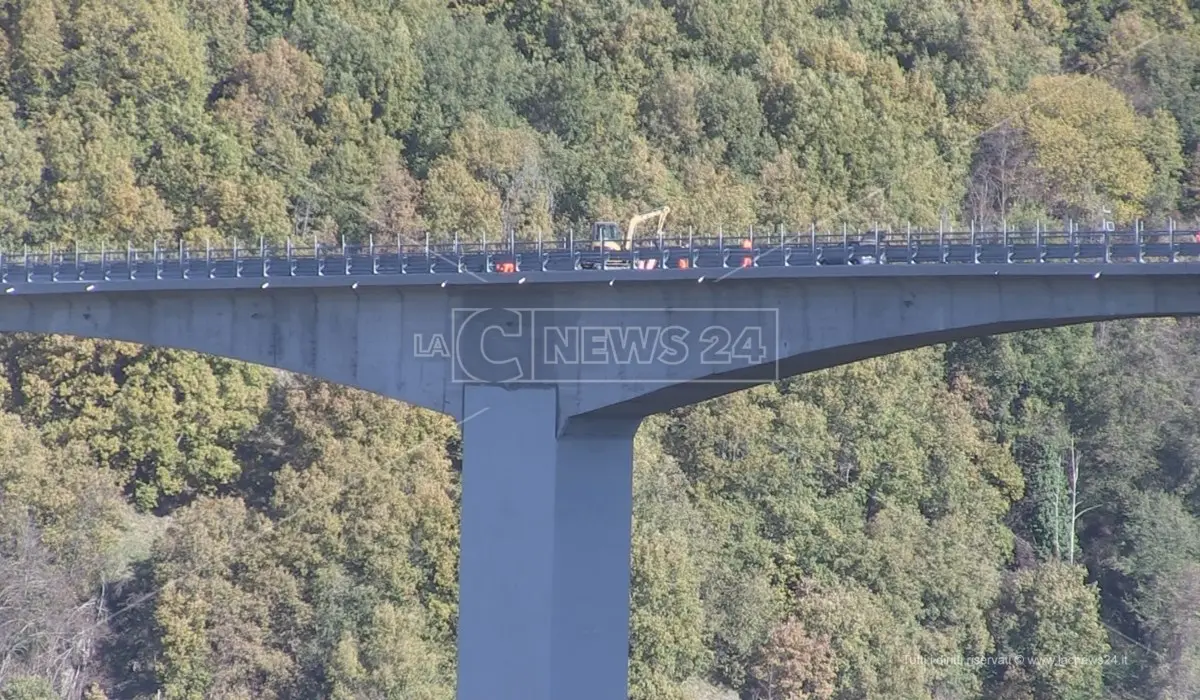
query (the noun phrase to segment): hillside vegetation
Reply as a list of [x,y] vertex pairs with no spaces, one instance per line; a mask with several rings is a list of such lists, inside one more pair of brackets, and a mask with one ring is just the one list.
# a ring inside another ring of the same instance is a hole
[[[545,234],[670,204],[674,230],[887,226],[1080,220],[1195,219],[1200,205],[1200,8],[1163,0],[760,0],[479,0],[445,5],[426,0],[8,0],[0,3],[0,243],[5,249],[299,238],[326,242]],[[1200,324],[1165,319],[1041,331],[907,352],[760,387],[649,420],[636,438],[630,695],[633,700],[832,699],[1181,700],[1200,697],[1200,365]],[[0,698],[453,700],[458,546],[459,432],[451,419],[339,386],[191,353],[64,337],[9,335],[0,339]]]

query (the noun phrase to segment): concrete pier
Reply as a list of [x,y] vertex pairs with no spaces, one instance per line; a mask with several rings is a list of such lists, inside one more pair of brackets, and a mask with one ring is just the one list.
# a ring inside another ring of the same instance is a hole
[[631,518],[632,514],[632,442],[639,420],[574,417],[560,435],[556,389],[549,387],[510,389],[497,386],[465,386],[458,685],[459,700],[622,700],[627,697]]

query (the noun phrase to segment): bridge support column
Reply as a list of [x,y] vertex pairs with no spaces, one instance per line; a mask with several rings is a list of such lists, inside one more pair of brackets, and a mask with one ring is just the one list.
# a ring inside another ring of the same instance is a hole
[[562,436],[558,434],[557,390],[550,388],[506,389],[494,386],[467,386],[464,398],[462,518],[458,644],[458,700],[623,700],[627,699],[631,517],[632,513],[632,442],[639,420],[574,419]]

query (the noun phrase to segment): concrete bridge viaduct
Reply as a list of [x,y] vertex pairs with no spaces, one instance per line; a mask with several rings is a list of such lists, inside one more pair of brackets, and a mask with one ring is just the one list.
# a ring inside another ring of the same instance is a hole
[[643,417],[779,378],[916,347],[982,335],[1113,319],[1200,314],[1200,263],[980,264],[751,267],[721,278],[709,270],[685,269],[542,272],[476,278],[461,274],[214,277],[95,278],[52,281],[6,273],[0,285],[0,331],[66,334],[198,351],[320,377],[450,414],[461,422],[464,436],[458,697],[462,700],[617,700],[627,697],[632,437]]

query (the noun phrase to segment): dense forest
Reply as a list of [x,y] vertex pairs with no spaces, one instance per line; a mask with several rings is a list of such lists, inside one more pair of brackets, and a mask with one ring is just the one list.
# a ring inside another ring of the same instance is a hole
[[[1055,220],[1195,219],[1200,200],[1200,4],[1154,0],[462,0],[0,0],[0,245],[85,246],[268,239],[533,235],[670,204],[672,228],[938,225],[940,221],[1019,226]],[[1200,365],[1200,323],[1163,319],[1039,331],[911,351],[763,386],[648,420],[636,439],[630,697],[637,700],[1200,698]],[[196,354],[75,338],[13,335],[0,341],[0,699],[453,699],[459,432],[451,419],[343,387]]]

